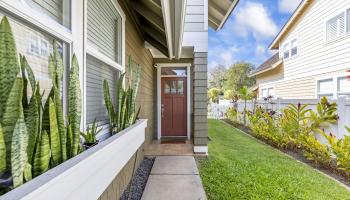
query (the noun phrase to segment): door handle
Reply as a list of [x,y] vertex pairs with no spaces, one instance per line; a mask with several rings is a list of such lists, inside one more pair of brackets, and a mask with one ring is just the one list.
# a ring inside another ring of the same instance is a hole
[[162,103],[161,108],[161,116],[163,119],[164,115],[164,105]]

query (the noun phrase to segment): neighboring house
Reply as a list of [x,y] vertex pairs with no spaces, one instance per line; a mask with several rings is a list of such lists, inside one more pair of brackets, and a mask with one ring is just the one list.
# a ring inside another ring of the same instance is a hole
[[[28,56],[28,61],[40,83],[42,90],[47,92],[51,86],[48,68],[48,56],[52,51],[54,39],[60,43],[59,50],[63,57],[66,68],[63,84],[63,104],[66,113],[67,96],[68,66],[74,52],[76,54],[80,67],[81,82],[83,105],[81,126],[83,131],[96,119],[99,125],[105,127],[104,131],[99,137],[103,140],[108,134],[108,117],[104,103],[103,92],[103,81],[107,80],[111,88],[111,95],[114,96],[115,82],[118,76],[126,70],[127,59],[130,55],[136,65],[142,66],[140,89],[137,98],[137,106],[141,106],[140,118],[148,120],[144,145],[139,148],[140,152],[154,140],[181,138],[193,141],[194,153],[208,154],[207,99],[207,68],[208,46],[208,26],[218,31],[223,25],[239,0],[40,0],[0,0],[0,17],[5,15],[9,17],[17,45],[18,53]],[[118,175],[113,183],[114,189],[124,190],[130,179],[129,173],[133,166],[131,157],[126,158],[122,156],[124,160],[115,160],[116,164],[128,161],[119,171]],[[133,145],[131,140],[122,151],[125,155]]]
[[350,82],[346,78],[347,75],[346,70],[350,68],[350,2],[347,0],[303,0],[294,13],[276,37],[270,46],[270,50],[278,50],[278,54],[272,57],[253,72],[250,76],[256,76],[258,93],[260,98],[272,95],[276,98],[291,99],[313,99],[325,96],[336,100],[339,96],[346,96],[350,97]]

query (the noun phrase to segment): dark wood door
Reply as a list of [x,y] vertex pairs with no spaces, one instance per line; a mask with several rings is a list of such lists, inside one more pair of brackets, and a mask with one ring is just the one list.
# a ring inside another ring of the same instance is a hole
[[161,120],[162,120],[161,124],[162,136],[187,136],[187,94],[186,77],[162,77],[161,80]]

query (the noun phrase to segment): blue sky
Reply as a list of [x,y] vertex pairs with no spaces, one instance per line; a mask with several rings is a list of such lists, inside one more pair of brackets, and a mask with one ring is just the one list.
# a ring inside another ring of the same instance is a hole
[[240,0],[240,1],[226,23],[223,29],[217,32],[211,29],[209,31],[209,70],[220,64],[226,66],[228,66],[238,61],[244,61],[252,63],[254,66],[258,66],[273,54],[268,48],[269,45],[282,27],[287,21],[299,4],[301,0]]

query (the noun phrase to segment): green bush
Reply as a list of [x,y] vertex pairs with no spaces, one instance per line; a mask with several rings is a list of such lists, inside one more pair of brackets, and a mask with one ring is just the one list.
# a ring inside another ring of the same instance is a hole
[[[248,112],[247,114],[250,128],[255,136],[267,142],[272,145],[282,149],[286,148],[291,150],[302,151],[305,157],[319,165],[330,167],[332,162],[332,157],[336,158],[338,169],[350,173],[350,136],[346,136],[342,139],[338,139],[331,134],[329,135],[322,130],[329,125],[329,124],[337,122],[338,117],[336,113],[337,107],[336,103],[330,103],[324,96],[316,106],[316,111],[309,110],[307,105],[290,105],[281,111],[281,115],[278,115],[273,111],[258,106],[253,112]],[[237,111],[230,108],[226,114],[229,120],[237,119]],[[322,137],[323,135],[328,141],[330,145],[324,144],[317,139],[318,136]]]

